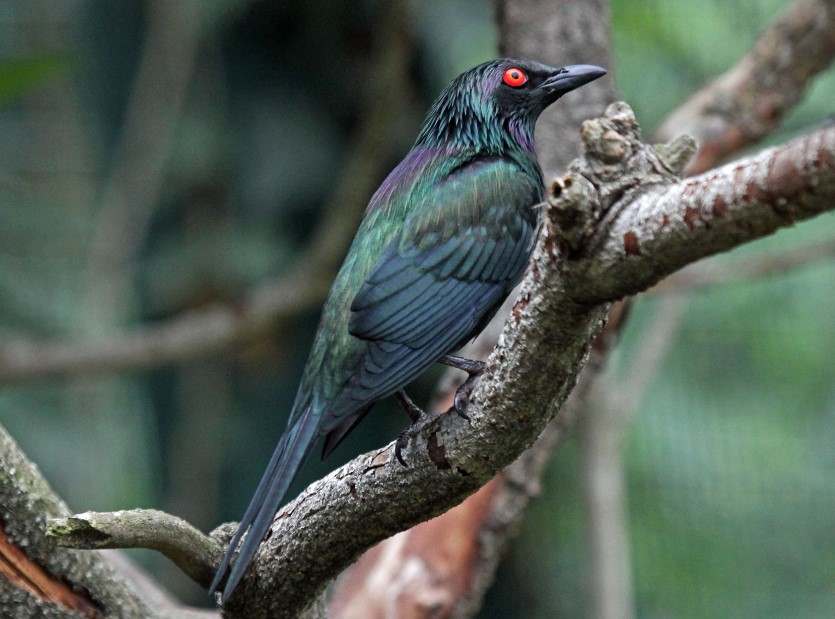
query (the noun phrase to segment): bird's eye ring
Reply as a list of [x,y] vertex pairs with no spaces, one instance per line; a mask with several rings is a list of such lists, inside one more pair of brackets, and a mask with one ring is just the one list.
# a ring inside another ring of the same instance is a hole
[[503,72],[503,79],[504,83],[514,88],[520,87],[528,81],[528,77],[524,71],[516,67],[510,67]]

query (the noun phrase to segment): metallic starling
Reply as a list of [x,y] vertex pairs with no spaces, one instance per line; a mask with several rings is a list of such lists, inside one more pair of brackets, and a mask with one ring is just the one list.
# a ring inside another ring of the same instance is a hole
[[[538,226],[536,206],[544,199],[544,182],[534,149],[534,125],[541,112],[563,95],[606,74],[604,69],[587,64],[554,68],[524,59],[500,59],[481,64],[457,77],[441,94],[428,113],[413,148],[372,196],[361,224],[329,294],[287,426],[222,561],[209,591],[215,592],[232,564],[221,598],[226,602],[250,564],[294,477],[319,436],[324,436],[323,458],[328,456],[378,400],[395,394],[416,423],[421,414],[401,389],[439,360],[477,375],[482,365],[449,355],[481,331],[521,278],[531,254]],[[245,532],[246,536],[234,563],[233,556]],[[402,436],[396,453],[401,458]],[[458,397],[455,409],[462,415]]]

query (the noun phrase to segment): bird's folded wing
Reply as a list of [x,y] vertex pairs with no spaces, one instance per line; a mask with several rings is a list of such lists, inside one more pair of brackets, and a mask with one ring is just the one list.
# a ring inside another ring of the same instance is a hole
[[[465,325],[464,316],[481,316],[515,284],[528,259],[535,218],[532,208],[540,195],[538,180],[524,174],[514,163],[502,158],[487,158],[461,165],[427,190],[413,193],[407,198],[411,207],[400,232],[386,247],[352,302],[350,332],[359,338],[401,343],[413,348],[421,348],[440,331]],[[456,334],[458,340],[466,336],[465,332]]]
[[434,339],[453,339],[451,345],[465,337],[482,315],[507,294],[527,258],[526,248],[530,243],[530,235],[497,239],[475,234],[469,238],[454,237],[439,245],[419,252],[411,248],[401,253],[394,244],[386,253],[377,269],[362,288],[351,306],[350,332],[359,338],[403,344],[412,349],[424,348]]

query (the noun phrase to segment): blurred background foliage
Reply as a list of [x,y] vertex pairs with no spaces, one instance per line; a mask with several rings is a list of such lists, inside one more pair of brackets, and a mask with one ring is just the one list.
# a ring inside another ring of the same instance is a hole
[[[380,2],[228,0],[194,3],[188,36],[164,39],[159,64],[185,60],[182,99],[169,132],[125,133],[133,113],[160,120],[136,86],[154,19],[187,4],[134,0],[8,0],[0,8],[0,339],[102,337],[221,301],[233,301],[265,279],[286,272],[301,255],[348,158],[359,123],[368,112],[375,73],[375,42],[383,28]],[[641,617],[829,617],[835,614],[835,266],[830,260],[788,274],[683,293],[681,311],[665,355],[635,403],[624,441],[636,614]],[[240,515],[284,426],[318,315],[315,307],[277,325],[269,338],[230,352],[147,372],[4,385],[0,391],[0,419],[74,510],[82,511],[154,506],[182,515],[205,530]],[[694,89],[733,64],[786,2],[775,0],[642,1],[613,0],[614,74],[623,97],[633,106],[647,134]],[[577,617],[585,613],[585,524],[578,446],[573,439],[558,452],[480,616]],[[497,36],[488,1],[453,1],[414,5],[408,25],[413,57],[395,129],[384,139],[384,175],[406,151],[432,98],[457,73],[496,54]],[[356,454],[391,440],[406,424],[402,413],[382,403],[325,465],[313,458],[298,483],[306,484]],[[627,380],[634,360],[669,304],[657,293],[639,298],[609,371],[612,384]],[[738,255],[763,258],[835,235],[835,219],[829,215],[715,259],[731,267]],[[772,141],[781,141],[832,114],[835,74],[822,76]],[[189,603],[206,603],[206,596],[158,556],[140,553],[139,559]],[[115,195],[130,214],[122,223],[124,238],[108,236]],[[438,372],[413,387],[418,401],[428,400]],[[150,88],[151,100],[175,94]]]

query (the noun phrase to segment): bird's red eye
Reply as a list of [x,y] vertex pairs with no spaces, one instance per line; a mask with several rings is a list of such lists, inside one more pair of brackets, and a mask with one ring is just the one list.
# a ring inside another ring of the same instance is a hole
[[528,78],[524,71],[515,67],[507,68],[503,75],[503,82],[509,86],[516,88],[522,86],[527,82]]

